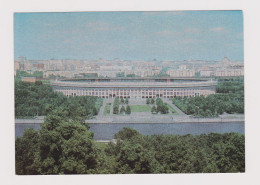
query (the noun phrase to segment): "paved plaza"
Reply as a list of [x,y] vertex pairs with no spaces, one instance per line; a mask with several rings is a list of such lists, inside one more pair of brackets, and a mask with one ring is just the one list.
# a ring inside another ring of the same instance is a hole
[[[162,100],[170,105],[177,113],[178,114],[152,114],[151,111],[141,112],[131,112],[131,115],[113,114],[113,105],[114,99],[104,99],[103,104],[100,109],[99,114],[94,118],[96,119],[88,120],[89,123],[165,123],[180,122],[185,119],[187,119],[190,117],[185,114],[173,104],[171,100],[167,99],[162,99]],[[129,99],[129,103],[128,105],[143,105],[147,106],[146,101],[146,99]],[[110,114],[108,115],[104,115],[104,110],[107,103],[111,103],[110,110]],[[155,104],[151,105],[150,103],[151,108]],[[126,108],[127,105],[123,104]],[[120,103],[120,107],[122,106]]]

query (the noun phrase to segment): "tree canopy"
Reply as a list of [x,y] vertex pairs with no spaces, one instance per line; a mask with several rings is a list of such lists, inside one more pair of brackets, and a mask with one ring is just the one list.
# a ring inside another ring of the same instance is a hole
[[243,79],[239,78],[235,80],[233,79],[221,79],[217,87],[217,93],[210,95],[206,97],[202,96],[190,97],[177,97],[173,99],[173,103],[184,112],[189,115],[193,115],[199,117],[215,117],[224,113],[225,112],[230,114],[235,113],[239,113],[244,114],[244,83]]
[[97,115],[98,111],[102,104],[102,99],[97,97],[85,96],[67,97],[61,93],[57,93],[53,92],[52,87],[49,85],[44,84],[40,82],[32,83],[17,81],[15,83],[15,114],[16,118],[25,117],[31,117],[44,115],[45,116],[57,107],[61,107],[68,111],[72,115],[79,117],[83,119],[90,116]]
[[[93,133],[88,130],[88,126],[70,117],[69,113],[59,108],[50,113],[46,118],[40,129],[39,133],[30,129],[26,131],[23,137],[16,139],[16,170],[17,174],[81,174],[94,173],[98,163],[97,160],[98,157],[96,148],[93,139]],[[23,150],[26,145],[27,150]]]
[[96,143],[93,139],[93,135],[86,126],[79,122],[69,119],[67,113],[59,110],[57,110],[47,117],[39,132],[30,129],[26,130],[23,136],[16,139],[16,174],[95,174],[99,173],[114,174],[129,174],[134,173],[138,174],[153,173],[214,173],[241,172],[245,172],[245,139],[243,134],[233,133],[218,134],[216,133],[196,135],[158,135],[144,136],[134,129],[128,128],[124,128],[115,135],[116,142],[107,144]]

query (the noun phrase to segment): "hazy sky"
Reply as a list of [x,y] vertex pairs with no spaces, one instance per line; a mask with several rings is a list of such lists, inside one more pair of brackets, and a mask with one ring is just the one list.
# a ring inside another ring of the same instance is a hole
[[110,59],[119,58],[123,60],[187,60],[192,59],[196,60],[200,59],[207,60],[220,60],[225,56],[232,60],[243,60],[243,17],[241,11],[177,11],[173,12],[88,12],[66,13],[18,13],[14,14],[14,33],[15,59],[19,56],[25,56],[29,59],[100,59],[98,58]]

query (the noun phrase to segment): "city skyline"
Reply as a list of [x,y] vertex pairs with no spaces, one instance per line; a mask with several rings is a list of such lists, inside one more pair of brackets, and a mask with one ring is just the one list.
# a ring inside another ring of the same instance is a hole
[[174,61],[191,60],[212,60],[219,61],[225,56],[232,60],[239,60],[243,61],[243,24],[242,11],[173,11],[169,12],[81,12],[59,13],[14,13],[14,34],[15,58],[21,56],[25,56],[29,59],[41,60],[56,59],[87,59],[92,60],[102,58],[109,60],[117,58],[124,60],[169,60]]

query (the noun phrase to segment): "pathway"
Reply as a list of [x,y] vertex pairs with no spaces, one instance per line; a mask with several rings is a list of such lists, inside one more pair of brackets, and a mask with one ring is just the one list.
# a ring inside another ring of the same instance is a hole
[[177,111],[178,115],[183,116],[188,116],[183,112],[174,104],[173,104],[171,100],[167,99],[161,99],[165,102],[166,102],[171,106]]
[[[103,103],[101,107],[100,106],[100,110],[97,116],[95,117],[104,116],[104,113],[105,107],[107,103],[111,103],[113,102],[113,99],[103,99]],[[112,104],[111,104],[110,111],[111,111]]]

